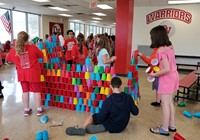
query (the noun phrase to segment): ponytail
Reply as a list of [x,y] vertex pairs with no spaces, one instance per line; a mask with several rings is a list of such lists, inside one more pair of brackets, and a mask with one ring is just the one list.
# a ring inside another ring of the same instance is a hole
[[84,35],[83,34],[79,34],[77,37],[79,50],[80,54],[83,54],[83,47]]
[[24,51],[25,46],[25,42],[27,42],[29,37],[29,36],[26,32],[22,31],[18,33],[16,44],[16,55],[19,55],[23,53]]

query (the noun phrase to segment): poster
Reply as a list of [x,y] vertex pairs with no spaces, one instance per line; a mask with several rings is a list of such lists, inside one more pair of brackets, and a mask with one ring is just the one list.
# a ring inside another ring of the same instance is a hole
[[49,22],[49,34],[51,35],[55,32],[59,34],[59,33],[63,36],[64,35],[63,32],[64,32],[63,25],[64,24],[60,23]]

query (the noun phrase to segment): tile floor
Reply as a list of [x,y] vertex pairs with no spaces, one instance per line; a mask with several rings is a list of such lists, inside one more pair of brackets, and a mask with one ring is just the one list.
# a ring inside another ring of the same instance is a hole
[[[35,140],[36,134],[37,131],[48,130],[50,140],[87,140],[94,135],[87,134],[83,137],[77,136],[67,136],[65,133],[65,129],[70,126],[81,125],[81,123],[90,113],[83,113],[69,110],[65,109],[60,109],[53,107],[48,107],[46,115],[50,117],[48,122],[45,124],[40,123],[40,117],[37,117],[33,95],[31,93],[30,100],[30,105],[33,109],[33,114],[28,117],[23,117],[23,107],[21,97],[22,91],[20,85],[17,81],[16,73],[14,65],[3,65],[0,69],[0,79],[2,82],[4,87],[3,91],[4,95],[4,99],[0,99],[0,140],[2,140],[7,137],[11,140]],[[149,130],[150,127],[154,127],[160,124],[161,112],[161,108],[155,107],[150,106],[150,102],[155,101],[155,92],[151,90],[151,83],[147,82],[146,78],[146,74],[144,74],[145,68],[139,68],[139,76],[140,90],[142,98],[138,106],[140,110],[138,117],[132,116],[126,130],[119,134],[110,134],[107,132],[96,134],[98,140],[109,140],[113,139],[118,140],[173,140],[173,133],[170,133],[169,137],[152,134]],[[192,118],[190,119],[183,116],[183,111],[186,109],[193,113],[196,111],[200,111],[200,103],[192,101],[186,101],[186,107],[183,108],[177,107],[177,103],[175,103],[176,115],[175,120],[178,131],[185,139],[190,140],[200,140],[200,118]],[[64,126],[56,127],[49,127],[52,123],[64,121]],[[182,77],[188,72],[180,72],[180,77]],[[127,78],[122,77],[125,86]]]

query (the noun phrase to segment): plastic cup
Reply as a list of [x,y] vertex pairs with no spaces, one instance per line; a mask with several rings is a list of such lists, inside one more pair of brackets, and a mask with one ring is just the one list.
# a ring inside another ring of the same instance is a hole
[[93,136],[88,140],[98,140],[97,136]]
[[43,132],[43,139],[41,140],[49,140],[48,132],[49,131],[45,130]]
[[94,67],[94,73],[98,73],[98,66],[96,64]]
[[189,118],[192,118],[192,114],[188,111],[186,110],[185,109],[183,113],[184,115],[185,116]]
[[41,124],[42,123],[46,123],[48,121],[49,117],[47,116],[42,116],[40,119]]
[[43,132],[39,131],[41,132],[37,132],[36,135],[36,140],[42,140],[43,138]]
[[102,85],[102,81],[100,79],[97,84],[98,84],[98,87],[101,87]]
[[110,73],[110,67],[108,66],[105,67],[105,72],[106,74]]
[[159,72],[160,70],[161,69],[157,66],[154,66],[153,69],[154,72]]
[[107,74],[106,81],[111,81],[112,77],[111,79],[111,74]]
[[56,76],[61,76],[61,70],[59,69],[58,68]]
[[174,135],[174,140],[185,140],[185,138],[183,138],[180,134],[176,132]]
[[95,110],[93,106],[91,106],[90,111],[91,114],[95,113]]
[[100,94],[104,94],[105,92],[104,87],[101,87],[100,92]]
[[100,111],[99,107],[96,107],[95,109],[95,113],[99,113]]
[[158,59],[155,58],[151,60],[151,64],[154,66],[157,66],[158,64]]
[[131,64],[136,64],[136,59],[134,58],[131,59]]
[[110,91],[108,87],[106,87],[105,90],[105,95],[109,95]]
[[81,72],[81,66],[82,65],[78,64],[76,66],[76,72]]
[[177,105],[180,107],[185,107],[186,105],[186,103],[185,102],[181,102]]
[[150,82],[152,82],[156,79],[154,77],[148,76],[147,75],[147,80]]
[[87,70],[85,65],[83,65],[82,68],[82,72],[86,72]]
[[128,93],[128,87],[124,87],[124,91],[127,95]]
[[101,79],[102,81],[106,81],[106,75],[107,74],[103,73]]
[[87,57],[85,60],[85,64],[86,66],[90,66],[90,58]]
[[90,73],[89,72],[85,72],[85,79],[89,79],[90,77]]
[[88,72],[93,72],[93,68],[90,64],[90,66],[88,66]]
[[101,74],[97,73],[95,78],[96,78],[97,81],[102,80],[100,79],[100,75]]
[[90,79],[93,80],[97,79],[95,77],[95,73],[93,72],[92,71]]
[[110,72],[112,75],[115,74],[115,67],[112,66]]
[[81,105],[81,112],[85,112],[85,106],[83,105]]
[[77,80],[77,84],[80,85],[82,84],[81,79],[79,77]]
[[195,112],[194,115],[194,117],[199,118],[200,118],[200,112]]
[[132,79],[132,72],[129,71],[128,74],[127,78],[128,76],[128,79]]
[[67,70],[68,72],[71,71],[71,65],[69,64],[67,64]]
[[100,66],[99,71],[100,74],[103,74],[104,72],[104,67],[102,66]]
[[149,67],[144,71],[147,73],[151,73],[153,71],[153,67]]

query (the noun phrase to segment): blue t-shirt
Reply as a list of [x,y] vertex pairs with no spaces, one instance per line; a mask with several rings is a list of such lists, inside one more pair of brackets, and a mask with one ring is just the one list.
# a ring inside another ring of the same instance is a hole
[[98,66],[102,66],[107,67],[105,66],[110,66],[110,64],[104,64],[103,59],[103,55],[107,54],[105,55],[107,55],[107,59],[111,58],[110,57],[110,55],[109,55],[107,50],[104,48],[102,49],[101,49],[98,56],[97,57],[98,62]]

